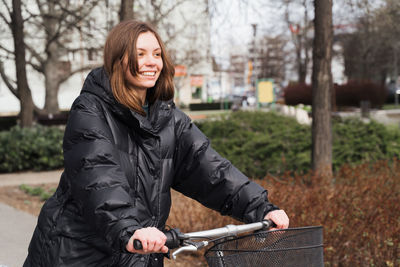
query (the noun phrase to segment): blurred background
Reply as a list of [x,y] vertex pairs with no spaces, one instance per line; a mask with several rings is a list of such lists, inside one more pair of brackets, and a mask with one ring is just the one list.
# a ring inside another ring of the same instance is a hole
[[[400,83],[400,0],[332,0],[258,0],[1,0],[0,6],[0,163],[0,202],[37,216],[43,203],[54,191],[63,168],[62,139],[70,105],[79,94],[86,75],[91,69],[102,65],[102,52],[107,32],[120,21],[133,18],[150,22],[157,28],[175,65],[175,101],[210,139],[214,148],[248,176],[269,190],[272,202],[286,210],[293,226],[323,225],[325,266],[400,266],[400,160],[400,112],[399,105]],[[173,191],[174,204],[168,224],[180,228],[183,232],[219,227],[232,221],[205,208]],[[21,256],[15,266],[19,266],[24,259],[31,232],[21,229],[24,240],[17,240],[15,249],[7,243],[14,235],[0,238],[0,245],[8,250],[0,251],[0,266],[12,258],[10,253],[19,250]],[[183,260],[182,265],[166,262],[172,266],[205,266],[198,255]],[[34,227],[37,218],[9,220],[10,229],[30,221]],[[318,3],[332,11],[332,15],[315,11]],[[332,65],[325,70],[315,68],[324,60]],[[8,210],[0,217],[4,220],[12,218]]]
[[[176,86],[175,102],[182,108],[201,109],[222,109],[242,107],[252,107],[265,103],[298,104],[311,105],[312,52],[314,32],[313,22],[314,14],[313,2],[305,0],[251,0],[216,1],[212,0],[188,0],[152,1],[138,0],[122,1],[96,0],[46,1],[23,0],[20,4],[22,22],[18,24],[12,16],[12,1],[1,1],[0,6],[1,19],[0,48],[0,115],[17,115],[22,105],[34,107],[36,117],[46,116],[50,118],[68,109],[79,93],[86,75],[91,68],[102,65],[102,49],[108,31],[122,19],[133,18],[148,21],[156,26],[167,46],[176,68],[175,82]],[[336,94],[335,111],[347,110],[341,107],[359,107],[363,101],[368,107],[381,108],[386,104],[397,104],[399,81],[398,75],[400,42],[399,3],[393,0],[335,0],[333,4],[333,37],[332,72]],[[18,50],[14,46],[15,42],[25,52],[25,60],[19,63],[25,70],[26,86],[31,96],[21,96],[17,84],[16,66]],[[201,103],[214,103],[214,105],[198,105]],[[18,26],[23,29],[18,37]]]

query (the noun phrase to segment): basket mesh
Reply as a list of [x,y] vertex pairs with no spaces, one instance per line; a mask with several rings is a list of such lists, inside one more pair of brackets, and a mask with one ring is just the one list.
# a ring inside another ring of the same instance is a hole
[[273,266],[271,267],[291,266],[302,267],[300,266],[315,267],[323,266],[323,250],[322,227],[314,227],[292,228],[282,230],[264,231],[236,238],[226,239],[216,244],[205,252],[205,257],[210,267],[226,267],[231,266],[240,267]]

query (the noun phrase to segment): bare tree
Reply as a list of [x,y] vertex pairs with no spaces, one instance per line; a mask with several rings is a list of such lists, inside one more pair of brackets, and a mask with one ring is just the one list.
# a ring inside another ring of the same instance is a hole
[[[26,58],[26,63],[18,63],[28,65],[44,76],[45,92],[45,104],[43,110],[35,107],[36,113],[51,114],[55,114],[59,112],[58,98],[59,86],[74,74],[93,67],[91,64],[83,64],[72,70],[71,64],[68,58],[69,54],[83,50],[91,52],[95,52],[101,48],[99,42],[93,42],[93,39],[102,36],[99,34],[95,37],[93,33],[94,27],[90,20],[90,15],[94,7],[98,4],[100,0],[84,0],[79,4],[70,4],[70,1],[41,0],[37,0],[30,5],[32,6],[25,5],[23,12],[27,17],[23,20],[21,19],[21,23],[29,25],[29,30],[26,31],[21,38],[25,40],[25,47],[18,46],[11,52],[6,46],[0,45],[0,49],[8,55],[7,57],[11,59],[13,54],[16,64],[19,57]],[[10,85],[9,88],[12,92],[16,92],[21,89],[12,87],[11,78],[3,72],[2,77],[6,84]],[[5,8],[0,13],[4,21],[7,21],[7,14],[12,17],[11,9]],[[31,105],[26,100],[22,100],[19,92],[16,97],[21,100],[21,110],[27,109],[26,105]],[[17,81],[20,82],[20,73],[21,69],[17,69]],[[80,40],[79,43],[85,43],[85,46],[76,46],[76,40]],[[14,23],[8,23],[11,29],[14,27]],[[3,0],[3,5],[7,8],[7,2]],[[13,29],[11,34],[16,35]],[[24,51],[24,55],[20,54]]]
[[[294,1],[290,0],[284,0],[285,10],[285,20],[290,30],[292,41],[294,45],[295,49],[296,61],[296,66],[298,77],[298,83],[305,83],[307,76],[309,67],[312,44],[310,34],[312,30],[312,20],[308,12],[310,6],[310,0],[298,0]],[[293,14],[293,10],[303,10],[302,14]]]
[[382,6],[374,8],[370,2],[358,1],[352,4],[356,5],[360,13],[357,20],[354,20],[355,29],[352,32],[341,34],[338,39],[342,44],[344,49],[345,71],[346,75],[352,80],[373,80],[378,83],[385,84],[388,77],[395,81],[397,80],[400,63],[398,59],[400,51],[400,2],[392,0],[385,0]]
[[[16,80],[15,82],[8,79],[5,73],[3,60],[0,61],[0,74],[7,86],[16,97],[20,99],[21,107],[19,115],[20,125],[23,127],[30,127],[33,123],[33,115],[34,105],[30,89],[28,84],[26,70],[25,50],[24,33],[24,26],[21,8],[21,0],[12,0],[12,9],[7,8],[11,21],[8,21],[3,13],[1,16],[3,20],[11,29],[14,43],[16,76]],[[13,84],[16,84],[15,88]]]
[[279,36],[271,37],[264,36],[262,40],[262,45],[258,52],[259,52],[261,59],[260,70],[258,74],[259,78],[273,78],[275,83],[280,84],[282,83],[285,77],[285,55],[284,48],[287,42],[283,37],[278,35]]
[[316,174],[325,177],[332,177],[332,146],[331,105],[332,90],[333,90],[331,67],[333,30],[332,25],[332,0],[314,0],[315,12],[315,21],[314,19],[315,34],[313,46],[313,62],[312,85],[313,96],[312,97],[312,116],[313,120],[312,125],[312,168]]
[[31,46],[28,47],[33,59],[29,62],[36,70],[44,75],[46,93],[44,109],[46,113],[54,114],[59,112],[58,95],[60,84],[76,73],[92,68],[91,64],[84,65],[74,69],[71,68],[71,64],[67,58],[69,52],[82,49],[91,51],[95,51],[101,49],[101,45],[93,46],[89,45],[81,48],[74,45],[71,36],[75,36],[81,39],[93,37],[92,32],[94,25],[88,20],[94,6],[98,4],[99,0],[84,0],[82,4],[72,6],[68,2],[49,0],[44,1],[36,0],[39,11],[38,20],[33,21],[40,27],[40,32],[44,34],[45,43],[44,44],[44,54]]

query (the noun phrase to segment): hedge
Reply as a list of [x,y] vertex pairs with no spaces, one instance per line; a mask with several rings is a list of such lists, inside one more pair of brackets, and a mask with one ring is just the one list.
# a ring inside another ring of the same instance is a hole
[[311,135],[309,127],[297,123],[295,119],[282,116],[272,112],[240,112],[235,112],[229,117],[225,117],[220,120],[212,121],[206,121],[198,124],[200,128],[210,139],[215,150],[228,159],[239,169],[247,175],[251,177],[264,177],[268,171],[270,173],[280,173],[290,170],[295,170],[304,171],[309,169],[311,142]]
[[[300,125],[294,119],[283,116],[273,112],[235,112],[229,117],[223,117],[218,121],[206,121],[198,124],[200,128],[210,139],[214,148],[247,175],[253,178],[262,178],[268,174],[277,175],[289,172],[304,174],[310,170],[311,162],[311,131],[310,126]],[[399,158],[400,152],[400,131],[396,129],[389,129],[376,122],[365,123],[356,118],[344,119],[346,120],[334,119],[333,124],[333,168],[335,172],[344,164],[356,165],[362,163],[386,159]]]
[[8,131],[0,131],[0,172],[12,172],[28,170],[33,170],[38,171],[55,169],[63,167],[62,138],[63,140],[63,129],[58,127],[48,127],[39,125],[31,128],[22,128],[18,126],[13,127]]
[[[336,106],[341,107],[360,107],[360,103],[363,101],[368,101],[372,108],[380,108],[384,104],[387,97],[387,90],[384,86],[368,81],[350,81],[345,84],[340,85],[336,84],[334,85]],[[301,83],[295,84],[294,82],[283,89],[284,93],[285,103],[288,105],[297,105],[299,104],[312,105],[312,85]]]
[[[221,117],[216,120],[209,120],[197,123],[200,129],[210,138],[213,148],[229,160],[239,169],[251,178],[264,178],[267,174],[278,175],[289,172],[303,174],[309,171],[311,164],[311,131],[310,126],[298,124],[295,119],[283,116],[273,112],[248,112],[238,111]],[[400,152],[400,131],[395,128],[389,129],[376,122],[365,123],[357,118],[343,120],[335,119],[333,123],[333,168],[336,172],[341,166],[348,164],[353,166],[362,163],[399,158]],[[17,126],[8,131],[0,131],[0,172],[12,172],[28,170],[49,170],[63,167],[62,141],[63,128],[39,126],[31,128],[21,128]]]

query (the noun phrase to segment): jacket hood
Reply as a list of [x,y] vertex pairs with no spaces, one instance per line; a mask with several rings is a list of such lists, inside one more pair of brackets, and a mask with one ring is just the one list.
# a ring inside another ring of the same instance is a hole
[[82,89],[81,93],[86,92],[99,96],[104,101],[110,104],[114,105],[118,104],[112,93],[112,91],[108,75],[107,74],[103,67],[99,67],[99,68],[94,69],[90,72],[85,81]]
[[172,110],[175,106],[172,99],[167,101],[162,101],[158,100],[150,105],[149,113],[150,113],[149,117],[147,118],[131,110],[117,101],[113,95],[108,75],[103,67],[95,68],[90,72],[85,81],[82,89],[81,94],[86,93],[92,94],[97,96],[108,105],[111,111],[115,114],[123,121],[129,125],[135,126],[153,134],[157,134],[169,120],[172,115]]

